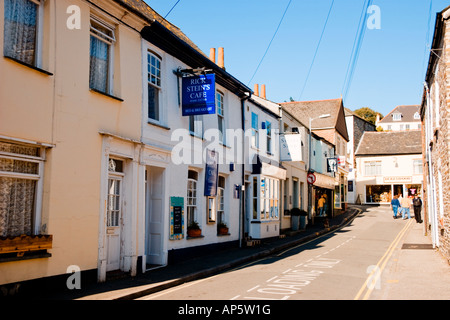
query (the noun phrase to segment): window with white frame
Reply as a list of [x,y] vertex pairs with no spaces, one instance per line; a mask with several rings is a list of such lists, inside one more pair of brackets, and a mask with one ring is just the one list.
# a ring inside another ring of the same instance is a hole
[[40,205],[42,194],[44,152],[44,148],[40,147],[0,141],[0,237],[13,237],[23,235],[31,235],[40,233]]
[[224,105],[224,94],[218,91],[216,93],[216,100],[217,112],[218,120],[219,140],[220,142],[225,143],[225,135],[224,137],[225,130],[225,126]]
[[225,216],[224,206],[225,184],[225,177],[221,176],[219,176],[218,184],[217,197],[217,215],[218,223],[226,223]]
[[365,163],[364,161],[365,175],[366,176],[378,176],[382,174],[381,169],[381,161],[366,161]]
[[90,80],[89,84],[91,89],[107,94],[112,94],[113,64],[113,47],[116,40],[115,37],[115,28],[95,16],[91,16],[90,25]]
[[252,147],[257,148],[259,148],[259,138],[258,115],[252,112],[252,138],[252,142],[251,140]]
[[203,136],[203,116],[201,115],[193,115],[189,116],[189,130],[192,135],[202,138]]
[[279,213],[278,203],[279,199],[279,180],[266,177],[261,177],[260,188],[260,219],[263,220],[278,219]]
[[152,52],[148,51],[147,54],[147,76],[148,86],[147,90],[148,94],[148,119],[151,121],[161,122],[160,102],[161,82],[161,58]]
[[414,119],[416,120],[420,120],[421,119],[420,116],[419,112],[416,112],[414,115]]
[[197,207],[197,188],[198,174],[196,171],[190,170],[188,171],[187,194],[187,224],[188,226],[195,221],[196,221]]
[[423,174],[423,163],[421,159],[415,159],[417,160],[413,160],[413,170],[414,174]]
[[266,143],[267,153],[271,154],[272,152],[272,130],[271,123],[267,121],[266,124],[267,136],[266,134],[267,139]]
[[400,113],[394,113],[393,116],[393,120],[396,121],[401,121],[402,119],[402,114]]
[[40,61],[39,62],[41,41],[39,36],[42,29],[43,5],[40,0],[4,0],[4,55],[30,65],[39,67]]

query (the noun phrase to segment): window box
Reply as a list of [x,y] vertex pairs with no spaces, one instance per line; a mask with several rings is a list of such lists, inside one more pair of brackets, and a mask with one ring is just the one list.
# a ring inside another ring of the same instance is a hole
[[13,253],[17,253],[17,256],[23,256],[25,252],[46,250],[52,248],[53,235],[23,235],[15,237],[0,237],[0,254]]

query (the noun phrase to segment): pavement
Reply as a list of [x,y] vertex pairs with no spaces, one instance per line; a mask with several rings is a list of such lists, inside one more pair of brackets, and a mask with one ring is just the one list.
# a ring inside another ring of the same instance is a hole
[[[192,281],[208,277],[256,260],[269,256],[292,247],[315,239],[345,226],[365,210],[364,206],[352,206],[342,214],[329,220],[329,227],[326,227],[319,221],[303,230],[288,233],[283,237],[267,240],[256,246],[226,249],[145,272],[134,277],[125,277],[105,282],[88,285],[79,290],[68,290],[40,296],[39,299],[50,300],[130,300],[154,293]],[[442,295],[443,299],[450,299],[450,268],[447,262],[434,250],[415,249],[403,250],[399,249],[395,253],[393,260],[386,272],[389,279],[383,280],[388,287],[384,287],[383,295],[375,290],[370,297],[385,300],[411,296],[411,279],[416,279],[414,286],[418,288],[425,286],[432,288],[442,288],[446,293]],[[424,235],[423,224],[418,224],[414,221],[405,235],[403,243],[416,244],[425,244],[427,248],[432,241]],[[405,288],[404,283],[409,284]]]

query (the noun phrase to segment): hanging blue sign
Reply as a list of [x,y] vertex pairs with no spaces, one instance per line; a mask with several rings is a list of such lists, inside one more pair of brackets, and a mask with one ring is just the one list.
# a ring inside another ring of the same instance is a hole
[[207,74],[205,75],[182,77],[182,115],[185,116],[209,114],[216,114],[215,101],[215,74]]
[[206,149],[206,166],[205,175],[204,196],[216,197],[217,193],[218,173],[218,154],[216,151]]

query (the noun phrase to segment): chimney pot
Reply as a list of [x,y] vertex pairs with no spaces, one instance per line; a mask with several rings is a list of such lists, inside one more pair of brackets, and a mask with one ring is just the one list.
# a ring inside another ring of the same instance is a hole
[[219,50],[218,55],[218,66],[221,68],[225,69],[224,62],[224,49],[223,47],[219,47],[218,50]]
[[254,94],[255,96],[259,96],[259,86],[260,85],[256,84],[254,86]]
[[215,63],[216,61],[216,50],[215,48],[211,48],[210,51],[210,60]]
[[261,97],[264,99],[266,99],[266,85],[264,84],[262,85],[261,86]]

